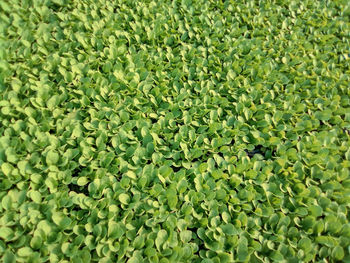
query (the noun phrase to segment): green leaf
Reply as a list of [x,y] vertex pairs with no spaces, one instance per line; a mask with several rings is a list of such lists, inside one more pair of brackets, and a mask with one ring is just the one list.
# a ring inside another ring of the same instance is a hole
[[1,226],[0,229],[0,238],[1,238],[6,241],[10,241],[14,236],[14,232],[11,228],[3,226]]
[[[5,154],[8,162],[13,163],[17,163],[18,159],[17,153],[16,152],[12,147],[8,147],[7,149],[6,147]],[[8,169],[7,166],[6,169]]]
[[57,105],[58,107],[59,101],[59,96],[57,95],[55,95],[51,97],[47,102],[47,106],[49,110],[53,110]]
[[2,259],[4,263],[16,263],[16,258],[15,256],[11,251],[7,250],[6,251]]
[[272,259],[276,262],[280,262],[284,260],[284,258],[282,254],[278,251],[274,251],[271,253],[271,257],[270,255],[271,259]]
[[328,109],[327,110],[321,111],[319,111],[315,112],[315,115],[316,119],[323,121],[328,121],[332,116],[332,111]]
[[141,263],[141,260],[140,262],[138,258],[133,256],[134,257],[132,257],[126,262],[129,263]]
[[135,247],[135,249],[139,249],[143,247],[145,243],[145,237],[142,235],[138,235],[140,236],[137,236],[133,242],[133,247]]
[[49,165],[54,165],[58,163],[59,159],[59,154],[55,151],[51,150],[47,153],[46,158],[46,163]]
[[130,198],[128,194],[123,193],[119,195],[119,200],[121,203],[126,205],[129,204],[130,200]]
[[269,141],[271,145],[276,145],[280,144],[281,140],[277,137],[270,137]]
[[345,254],[343,248],[339,246],[336,246],[332,251],[332,257],[336,259],[337,260],[341,260],[343,259]]
[[12,207],[13,200],[12,200],[11,196],[7,195],[6,195],[2,198],[1,203],[2,207],[6,210],[10,210]]
[[103,157],[102,157],[100,162],[101,166],[106,168],[107,167],[112,163],[115,157],[115,154],[112,152],[108,152],[108,153],[103,155]]
[[183,179],[182,180],[178,182],[177,187],[177,191],[180,193],[184,193],[186,190],[188,186],[188,184],[187,180]]
[[236,235],[238,234],[238,230],[235,227],[235,226],[230,223],[227,224],[223,225],[222,224],[221,228],[224,234],[229,235]]
[[162,229],[158,231],[157,236],[155,240],[155,244],[158,250],[160,251],[162,250],[162,246],[166,241],[168,239],[168,235],[166,230]]
[[229,223],[231,221],[231,217],[229,213],[225,211],[222,213],[222,218],[225,223]]
[[323,211],[322,208],[322,207],[316,205],[312,205],[309,207],[309,211],[310,210],[312,215],[316,217],[317,217],[321,216]]
[[238,242],[237,252],[238,260],[244,262],[249,259],[248,248],[248,242],[246,238],[245,237],[241,237]]
[[18,256],[27,258],[27,257],[31,256],[33,252],[31,248],[29,247],[23,247],[19,249],[17,253]]
[[232,254],[221,252],[217,254],[219,255],[218,256],[220,260],[219,262],[222,263],[227,263],[235,261],[233,259],[233,258]]
[[132,179],[136,180],[137,178],[136,174],[134,174],[136,173],[132,171],[128,171],[125,175]]
[[192,239],[192,232],[188,230],[183,230],[185,231],[180,232],[180,238],[183,243],[187,243],[188,242]]
[[118,223],[110,221],[109,223],[108,221],[108,236],[109,238],[118,239],[125,233],[124,228],[122,227],[120,223]]
[[315,240],[316,240],[317,243],[330,247],[334,247],[336,243],[333,239],[334,238],[332,238],[328,236],[317,236]]
[[166,166],[163,166],[159,168],[159,172],[161,176],[165,178],[170,176],[172,172],[172,169],[170,167]]
[[66,229],[71,223],[72,222],[70,218],[65,215],[61,212],[53,212],[52,215],[52,219],[54,223],[62,229]]
[[89,181],[87,177],[83,176],[81,177],[79,177],[77,181],[77,184],[80,186],[85,186]]
[[307,237],[300,239],[300,241],[298,242],[298,246],[306,252],[310,251],[312,248],[312,241],[308,238]]
[[7,176],[9,176],[14,168],[13,167],[11,164],[7,163],[2,163],[1,168],[2,172]]
[[31,198],[34,202],[39,204],[40,202],[41,204],[42,198],[42,197],[39,191],[32,191],[31,194]]
[[35,250],[40,249],[40,248],[42,245],[43,240],[42,239],[40,236],[35,236],[31,239],[30,244],[30,246]]

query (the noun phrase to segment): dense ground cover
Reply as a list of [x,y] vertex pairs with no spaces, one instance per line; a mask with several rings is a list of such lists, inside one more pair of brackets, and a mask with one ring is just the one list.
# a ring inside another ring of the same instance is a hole
[[349,176],[350,158],[350,68],[350,5],[345,1],[198,1],[16,0],[1,0],[0,5],[0,256],[1,262],[162,262],[350,262],[350,180]]

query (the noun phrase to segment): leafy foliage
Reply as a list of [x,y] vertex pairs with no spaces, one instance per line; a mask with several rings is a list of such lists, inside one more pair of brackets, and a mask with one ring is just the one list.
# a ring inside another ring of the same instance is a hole
[[350,165],[350,66],[350,1],[337,0],[311,1],[217,1],[195,0],[170,1],[44,0],[1,0],[0,6],[0,260],[5,263],[22,262],[161,262],[323,262],[350,261],[350,225],[349,221],[350,187],[349,169]]

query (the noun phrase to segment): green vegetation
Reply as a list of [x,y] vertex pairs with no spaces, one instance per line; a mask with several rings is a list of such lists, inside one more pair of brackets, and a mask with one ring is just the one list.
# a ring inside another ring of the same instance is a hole
[[78,263],[99,262],[157,263],[304,262],[350,262],[350,1],[336,0],[190,1],[76,0],[0,0],[0,261],[5,263],[68,262]]

